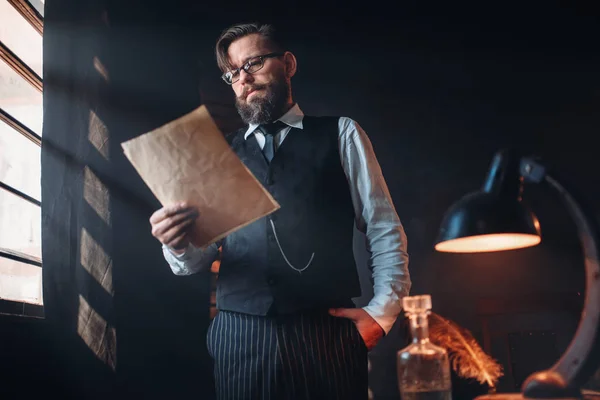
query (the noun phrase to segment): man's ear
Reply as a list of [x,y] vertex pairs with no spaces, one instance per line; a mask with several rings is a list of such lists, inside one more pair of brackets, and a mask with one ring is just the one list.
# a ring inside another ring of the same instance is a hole
[[288,51],[284,53],[283,59],[285,66],[285,70],[286,76],[288,79],[294,76],[296,72],[297,68],[297,62],[296,58],[293,53],[292,53]]

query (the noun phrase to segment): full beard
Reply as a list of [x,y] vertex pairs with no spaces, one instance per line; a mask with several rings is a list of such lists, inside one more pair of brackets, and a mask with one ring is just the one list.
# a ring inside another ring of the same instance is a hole
[[285,78],[268,84],[251,86],[246,90],[259,89],[263,89],[265,93],[264,96],[256,96],[248,101],[246,93],[242,94],[243,101],[240,97],[236,97],[236,107],[241,118],[246,124],[265,124],[273,121],[282,115],[287,102],[289,90],[289,85]]

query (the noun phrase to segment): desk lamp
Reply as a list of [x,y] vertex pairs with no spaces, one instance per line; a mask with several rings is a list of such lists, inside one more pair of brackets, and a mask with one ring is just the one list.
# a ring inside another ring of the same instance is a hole
[[541,243],[539,219],[521,202],[524,183],[545,184],[556,191],[575,223],[584,255],[586,281],[584,306],[577,330],[567,349],[553,366],[547,370],[535,372],[526,379],[521,388],[521,393],[509,394],[497,394],[480,396],[475,400],[559,399],[583,399],[581,388],[600,366],[600,269],[598,253],[600,232],[597,222],[592,214],[573,193],[564,180],[558,178],[537,160],[531,157],[522,157],[514,151],[502,150],[495,155],[481,190],[464,196],[447,211],[443,219],[435,247],[439,252],[466,253],[501,251],[529,247]]

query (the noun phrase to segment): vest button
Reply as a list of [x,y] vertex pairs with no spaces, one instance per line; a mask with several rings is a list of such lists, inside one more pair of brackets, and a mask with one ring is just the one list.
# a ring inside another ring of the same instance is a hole
[[273,277],[270,277],[267,281],[267,283],[271,286],[275,285],[277,283],[277,279]]

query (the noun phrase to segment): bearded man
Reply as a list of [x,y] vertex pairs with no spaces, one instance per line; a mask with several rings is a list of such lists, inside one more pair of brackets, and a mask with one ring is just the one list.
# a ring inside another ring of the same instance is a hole
[[[150,219],[153,235],[162,243],[164,255],[175,275],[187,275],[210,268],[221,247],[221,262],[217,284],[217,315],[208,330],[207,346],[214,363],[216,390],[219,399],[367,399],[367,354],[391,328],[401,310],[401,299],[408,294],[411,285],[405,234],[369,139],[357,122],[347,117],[316,117],[304,115],[292,96],[291,81],[297,70],[297,59],[285,46],[271,25],[239,24],[224,30],[216,43],[216,60],[223,73],[222,78],[233,89],[239,114],[247,126],[229,136],[232,149],[281,206],[279,210],[229,235],[220,242],[201,250],[190,244],[190,232],[198,212],[186,204],[169,205],[155,212]],[[374,295],[366,307],[356,308],[352,299],[362,294],[353,253],[353,226],[366,235]]]

